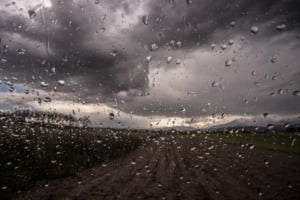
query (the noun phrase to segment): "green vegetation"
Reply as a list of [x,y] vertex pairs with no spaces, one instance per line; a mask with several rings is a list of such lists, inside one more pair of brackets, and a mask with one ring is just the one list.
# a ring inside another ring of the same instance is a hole
[[201,139],[205,138],[211,140],[223,141],[224,143],[246,145],[253,145],[258,148],[262,148],[279,151],[291,153],[295,153],[300,154],[300,136],[299,134],[291,133],[264,133],[258,134],[242,133],[236,134],[238,133],[212,133],[208,134],[198,134],[197,137]]
[[103,129],[82,128],[68,127],[40,124],[10,123],[12,124],[3,124],[0,127],[0,199],[4,199],[9,198],[11,194],[19,190],[25,189],[37,180],[58,178],[73,175],[84,169],[121,156],[129,152],[138,148],[145,140],[145,136],[139,136],[135,133],[131,133],[125,130],[119,131],[108,129]]

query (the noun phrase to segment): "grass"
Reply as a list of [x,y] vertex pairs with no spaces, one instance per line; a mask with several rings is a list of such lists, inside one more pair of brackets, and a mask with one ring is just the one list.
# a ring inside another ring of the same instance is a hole
[[65,127],[51,126],[32,124],[27,125],[21,124],[12,124],[11,126],[3,125],[0,129],[0,199],[5,199],[10,198],[12,194],[19,190],[26,190],[30,185],[39,180],[59,178],[76,174],[82,170],[109,160],[120,157],[129,152],[138,148],[145,140],[145,136],[139,136],[135,133],[131,134],[127,131],[115,131],[107,129],[100,130],[100,129]]
[[198,138],[203,139],[205,138],[211,140],[223,141],[224,143],[244,145],[253,145],[258,148],[262,148],[272,150],[285,152],[289,153],[293,153],[300,154],[300,135],[295,133],[270,133],[258,134],[242,133],[236,134],[238,133],[212,133],[210,134],[201,134],[197,135]]

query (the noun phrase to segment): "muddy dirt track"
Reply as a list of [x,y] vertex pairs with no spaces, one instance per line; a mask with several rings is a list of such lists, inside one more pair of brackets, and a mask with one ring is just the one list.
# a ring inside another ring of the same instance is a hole
[[300,199],[300,156],[277,152],[233,145],[220,144],[212,141],[205,141],[169,136],[165,138],[158,138],[124,157],[84,171],[77,176],[45,182],[40,182],[27,192],[20,194],[19,199],[86,199],[90,200],[97,199],[213,199]]

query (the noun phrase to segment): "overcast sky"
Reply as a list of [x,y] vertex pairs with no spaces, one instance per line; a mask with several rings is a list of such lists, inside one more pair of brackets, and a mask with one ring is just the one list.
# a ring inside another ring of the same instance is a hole
[[[28,108],[69,113],[75,110],[78,115],[89,115],[94,125],[145,127],[183,126],[204,127],[237,121],[241,123],[263,125],[271,122],[284,121],[300,121],[300,61],[300,2],[296,0],[191,0],[81,0],[0,0],[0,81],[0,109]],[[52,101],[38,104],[37,98],[51,97]],[[107,117],[112,111],[115,115],[115,119],[111,120]],[[263,118],[263,113],[270,113],[267,117]]]

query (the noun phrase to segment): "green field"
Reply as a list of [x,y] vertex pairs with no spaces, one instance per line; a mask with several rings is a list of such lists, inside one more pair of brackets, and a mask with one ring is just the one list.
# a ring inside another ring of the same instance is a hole
[[271,150],[280,151],[290,153],[295,153],[300,154],[300,135],[296,133],[263,133],[259,134],[241,133],[237,134],[233,133],[211,133],[209,134],[199,134],[198,133],[197,138],[202,139],[221,141],[224,143],[243,145],[249,146],[254,145],[255,148],[263,148]]

